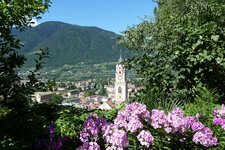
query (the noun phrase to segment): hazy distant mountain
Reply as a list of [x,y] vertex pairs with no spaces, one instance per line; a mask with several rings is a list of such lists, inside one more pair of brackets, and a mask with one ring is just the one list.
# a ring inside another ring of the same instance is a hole
[[[116,39],[119,35],[112,32],[108,31],[95,27],[88,27],[66,24],[68,23],[56,22],[45,22],[35,27],[29,28],[24,31],[26,32],[21,32],[13,31],[22,42],[23,42],[24,46],[20,52],[24,54],[28,57],[28,64],[31,64],[30,61],[33,56],[34,52],[35,52],[41,48],[49,47],[50,58],[45,62],[49,66],[60,66],[66,64],[76,64],[81,62],[94,64],[95,63],[100,63],[110,61],[114,61],[118,60],[119,56],[119,52],[121,48],[118,48],[115,43]],[[129,56],[129,51],[122,49],[122,55],[125,57]]]

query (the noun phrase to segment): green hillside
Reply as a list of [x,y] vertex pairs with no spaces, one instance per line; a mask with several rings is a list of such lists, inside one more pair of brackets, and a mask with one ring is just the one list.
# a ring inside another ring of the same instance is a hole
[[116,46],[115,42],[118,35],[112,32],[108,31],[95,27],[88,27],[73,25],[68,24],[60,22],[45,22],[35,27],[29,28],[25,30],[26,31],[21,33],[14,31],[15,35],[23,42],[24,46],[20,52],[26,55],[28,59],[27,66],[33,65],[32,61],[35,52],[42,48],[49,47],[50,59],[46,60],[46,66],[61,66],[66,64],[73,65],[82,62],[86,64],[95,64],[99,63],[117,61],[119,56],[120,49],[121,49],[123,57],[129,57],[129,51],[120,48]]

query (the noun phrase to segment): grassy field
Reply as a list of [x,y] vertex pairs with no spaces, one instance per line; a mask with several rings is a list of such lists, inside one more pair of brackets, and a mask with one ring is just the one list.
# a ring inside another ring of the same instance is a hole
[[[57,81],[80,81],[90,79],[95,79],[108,80],[106,79],[115,77],[115,70],[116,62],[106,62],[108,63],[94,64],[88,64],[80,63],[76,65],[69,65],[65,64],[64,66],[58,67],[44,67],[41,71],[40,76],[37,78],[43,79],[47,79],[51,80],[55,79]],[[24,68],[19,71],[24,73],[33,68]],[[135,76],[133,72],[128,71],[128,77],[133,77]],[[25,74],[24,76],[20,76],[24,79],[25,79]]]

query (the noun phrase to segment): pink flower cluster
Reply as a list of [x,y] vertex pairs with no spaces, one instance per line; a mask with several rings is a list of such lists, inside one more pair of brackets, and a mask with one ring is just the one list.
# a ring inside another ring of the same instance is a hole
[[100,146],[96,143],[98,142],[88,142],[90,143],[86,143],[84,144],[80,147],[75,150],[100,150]]
[[[175,134],[179,135],[182,143],[186,138],[187,132],[190,132],[194,134],[192,140],[195,144],[200,144],[206,147],[214,146],[217,145],[217,138],[213,136],[213,132],[208,128],[203,125],[199,120],[200,115],[198,113],[195,117],[193,116],[185,116],[183,112],[180,108],[175,108],[167,114],[163,110],[153,109],[151,113],[147,110],[146,105],[136,102],[126,105],[125,109],[119,111],[117,117],[114,121],[114,123],[109,123],[104,119],[99,117],[95,114],[91,114],[84,124],[84,129],[80,133],[80,139],[83,143],[83,145],[77,149],[84,150],[85,149],[94,150],[98,150],[101,148],[98,144],[99,140],[103,139],[106,150],[121,149],[129,147],[129,141],[127,135],[128,132],[136,136],[141,145],[148,148],[153,144],[154,138],[149,131],[145,130],[145,125],[150,125],[155,129],[164,129],[166,133]],[[214,114],[217,118],[224,119],[225,115],[225,108],[223,104],[221,110],[215,110]]]
[[[129,143],[128,139],[127,138],[127,132],[135,133],[142,129],[143,129],[144,125],[143,125],[142,121],[149,122],[150,120],[150,114],[146,107],[146,105],[141,104],[137,102],[134,102],[134,103],[126,105],[125,110],[123,110],[119,111],[117,117],[114,121],[114,124],[111,124],[105,127],[103,136],[107,143],[108,143],[112,146],[107,147],[107,149],[122,148],[128,147]],[[151,132],[141,132],[137,137],[141,144],[142,145],[148,147],[152,144],[154,139],[150,133]],[[148,137],[143,138],[143,134],[147,136]]]
[[149,144],[152,144],[154,140],[154,138],[149,131],[142,130],[138,135],[137,138],[141,144],[142,145],[146,146],[147,148],[151,145]]
[[56,128],[58,127],[53,123],[48,126],[48,130],[45,131],[48,131],[49,137],[50,138],[45,138],[41,139],[38,143],[33,146],[35,147],[33,148],[42,150],[44,149],[61,150],[63,146],[64,142],[72,140],[70,138],[66,136],[62,138],[63,137],[57,137]]
[[194,135],[192,140],[197,144],[199,143],[200,144],[206,147],[216,146],[218,141],[216,137],[213,137],[213,133],[210,128],[204,127],[203,128],[196,132]]
[[118,126],[119,128],[123,128],[126,131],[130,131],[132,133],[136,132],[138,129],[142,129],[143,127],[142,121],[148,122],[150,119],[150,114],[146,107],[146,105],[141,104],[137,102],[133,102],[135,103],[127,104],[125,110],[122,110],[118,112],[118,116],[117,117],[114,121],[114,124]]
[[104,127],[103,126],[104,134],[103,132],[103,137],[106,142],[107,144],[108,142],[107,149],[107,150],[116,149],[123,149],[124,147],[128,147],[129,143],[126,133],[124,130],[118,129],[118,127],[117,126],[113,124],[110,124],[108,125]]
[[164,130],[168,133],[178,133],[182,134],[186,131],[189,130],[192,124],[197,121],[198,118],[196,117],[188,116],[184,116],[184,115],[183,111],[179,108],[174,108],[173,110],[166,115],[164,111],[155,109],[152,110],[151,120],[151,124],[154,129],[160,128],[164,128]]
[[210,129],[206,127],[200,122],[198,120],[199,115],[197,113],[196,117],[190,116],[185,116],[182,110],[178,108],[174,108],[173,110],[166,115],[164,111],[155,109],[152,110],[151,120],[151,124],[154,129],[161,128],[162,128],[168,133],[173,133],[180,134],[182,138],[179,140],[182,141],[186,138],[183,138],[186,132],[191,131],[195,133],[192,140],[197,144],[199,143],[204,146],[207,147],[213,146],[217,145],[217,138],[215,137],[213,137],[213,133]]
[[216,125],[220,125],[222,128],[223,129],[225,130],[225,108],[224,104],[222,104],[221,109],[215,109],[213,113],[214,119],[213,118],[213,123]]
[[[141,145],[148,147],[152,144],[154,139],[150,132],[142,130],[139,134],[139,130],[143,129],[144,126],[142,122],[145,121],[146,123],[150,121],[150,114],[145,105],[136,102],[131,104],[127,104],[125,110],[122,110],[118,112],[118,116],[117,117],[114,121],[114,123],[107,123],[104,119],[99,117],[95,114],[91,114],[84,124],[84,128],[80,133],[80,139],[83,143],[83,145],[77,149],[83,150],[86,149],[99,149],[99,145],[97,143],[98,139],[103,138],[106,146],[106,150],[117,149],[122,149],[128,147],[129,143],[127,135],[127,131],[132,133],[136,132],[138,134],[137,139],[140,141]],[[98,136],[102,135],[102,137]]]
[[106,120],[106,119],[100,117],[99,118],[97,114],[90,114],[88,118],[84,123],[84,128],[80,133],[80,139],[83,143],[83,145],[77,149],[80,150],[100,150],[100,146],[97,143],[98,137],[101,132],[101,128],[106,125],[108,124]]

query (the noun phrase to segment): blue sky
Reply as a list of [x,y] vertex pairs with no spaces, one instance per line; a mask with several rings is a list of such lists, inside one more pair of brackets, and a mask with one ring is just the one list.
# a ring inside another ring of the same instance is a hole
[[142,18],[146,15],[152,17],[154,16],[153,13],[154,8],[157,4],[151,0],[52,0],[52,4],[48,12],[43,15],[41,20],[38,20],[38,23],[49,21],[60,21],[68,23],[73,24],[84,26],[96,26],[106,30],[112,31],[118,33],[124,30],[129,26],[140,23]]

